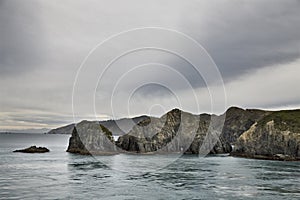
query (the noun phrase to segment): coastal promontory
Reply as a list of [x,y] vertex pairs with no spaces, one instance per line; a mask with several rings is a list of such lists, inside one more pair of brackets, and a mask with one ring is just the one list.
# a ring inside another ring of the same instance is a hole
[[236,156],[250,158],[264,159],[279,160],[300,160],[300,110],[293,110],[289,111],[279,111],[273,112],[260,120],[254,124],[246,131],[239,137],[236,143],[235,148],[231,155]]
[[100,155],[105,154],[128,153],[151,154],[159,153],[208,154],[229,154],[238,157],[279,160],[300,160],[300,110],[274,111],[268,111],[253,109],[243,109],[236,107],[231,107],[223,115],[203,114],[198,115],[186,112],[179,109],[174,109],[161,116],[160,118],[145,116],[138,122],[126,133],[120,136],[116,142],[113,138],[114,132],[101,124],[97,121],[82,121],[74,126],[67,151],[71,153]]

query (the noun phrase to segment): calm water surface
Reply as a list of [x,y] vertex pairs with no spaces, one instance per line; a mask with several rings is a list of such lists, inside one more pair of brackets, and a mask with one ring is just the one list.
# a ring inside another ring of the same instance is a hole
[[[147,156],[121,155],[97,157],[74,155],[65,152],[68,142],[69,136],[63,135],[16,134],[0,134],[0,199],[274,199],[300,199],[300,162],[285,162],[253,160],[221,156],[202,158],[195,156],[185,156],[177,158],[173,155]],[[44,154],[33,154],[11,153],[16,149],[28,147],[32,145],[45,146],[52,151]],[[154,170],[156,166],[162,166],[162,162],[170,164],[158,170]]]

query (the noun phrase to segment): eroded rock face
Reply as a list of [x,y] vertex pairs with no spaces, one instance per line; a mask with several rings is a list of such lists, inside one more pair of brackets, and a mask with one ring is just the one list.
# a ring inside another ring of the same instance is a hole
[[238,156],[252,158],[264,159],[285,160],[300,160],[300,110],[293,111],[283,111],[275,112],[265,117],[253,125],[252,125],[250,129],[245,132],[239,137],[234,150],[231,154],[234,156]]
[[[196,129],[196,116],[186,113],[181,112],[179,109],[174,109],[158,119],[154,118],[149,118],[140,122],[127,134],[119,138],[118,143],[119,147],[126,151],[141,153],[147,153],[151,152],[162,153],[180,152],[187,148],[188,141],[192,139],[193,129]],[[182,122],[183,118],[186,121],[185,126],[182,126]]]
[[100,155],[103,154],[113,154],[117,153],[117,150],[113,140],[112,133],[106,128],[102,125],[100,125],[98,121],[92,122],[86,121],[82,121],[75,126],[73,130],[72,135],[69,141],[69,145],[67,151],[71,153],[86,154]]
[[48,151],[50,150],[45,147],[41,147],[31,146],[31,147],[24,149],[19,150],[15,150],[14,152],[29,153],[43,153],[50,152]]
[[[235,142],[239,136],[258,120],[264,116],[267,112],[258,110],[245,110],[234,107],[228,109],[225,114],[220,116],[205,114],[195,115],[175,109],[167,113],[160,118],[146,117],[146,116],[126,134],[120,137],[116,145],[127,152],[147,153],[152,152],[160,153],[177,152],[184,152],[190,154],[207,154],[230,153],[232,149],[231,147],[231,143]],[[92,145],[91,142],[99,143],[100,138],[95,138],[88,134],[89,130],[84,130],[88,127],[80,128],[84,134],[80,137],[76,137],[79,127],[84,126],[79,123],[73,131],[73,135],[70,141],[71,144],[69,152],[87,153],[88,151],[82,142],[88,143],[89,149],[94,151],[94,149],[98,151],[95,144]],[[95,128],[99,128],[98,125],[95,127],[90,127],[91,129]]]
[[194,115],[175,109],[158,119],[156,118],[149,118],[138,124],[127,134],[119,138],[118,146],[126,151],[145,153],[150,152],[178,152],[183,151],[188,154],[211,154],[230,153],[232,150],[231,144],[234,144],[238,138],[256,122],[271,113],[267,111],[249,109],[245,110],[237,107],[230,107],[223,115],[219,116],[206,114]]
[[[173,110],[164,115],[160,118],[149,118],[141,122],[135,126],[133,128],[129,133],[119,138],[117,145],[122,149],[128,152],[145,153],[172,153],[179,152],[193,154],[197,154],[201,153],[205,154],[210,153],[228,153],[232,150],[230,144],[225,141],[220,141],[218,136],[220,135],[221,131],[220,129],[218,134],[212,132],[216,130],[210,130],[209,127],[211,119],[211,116],[206,114],[202,115],[194,115],[174,108]],[[212,140],[206,140],[206,136],[212,134],[216,134]],[[205,142],[204,146],[201,144]]]
[[246,110],[236,107],[231,107],[221,116],[220,117],[224,116],[225,118],[224,125],[221,136],[222,139],[232,144],[234,144],[241,135],[250,128],[253,124],[269,114],[270,114],[270,112],[261,110],[253,109],[246,109]]
[[160,118],[146,117],[132,128],[128,133],[120,137],[116,143],[113,140],[112,133],[106,128],[98,122],[92,122],[84,121],[77,124],[73,131],[72,136],[69,143],[68,152],[84,154],[112,154],[121,152],[130,153],[168,153],[207,154],[229,153],[232,151],[231,144],[235,145],[234,151],[231,154],[235,156],[240,156],[252,158],[274,159],[281,160],[298,160],[300,156],[300,110],[273,112],[257,110],[245,110],[233,107],[227,110],[225,114],[220,116],[205,114],[195,115],[175,109],[167,113]]
[[200,116],[198,128],[196,134],[192,143],[185,153],[188,154],[200,154],[204,155],[209,154],[219,154],[230,153],[231,151],[231,147],[230,143],[223,138],[221,133],[224,121],[225,120],[221,117],[215,115],[201,114]]

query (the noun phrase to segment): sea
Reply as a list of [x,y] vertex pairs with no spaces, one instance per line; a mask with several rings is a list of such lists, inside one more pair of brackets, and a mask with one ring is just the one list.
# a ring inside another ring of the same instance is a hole
[[[108,199],[116,200],[123,199],[187,199],[201,199],[205,200],[216,199],[269,199],[275,200],[282,199],[293,200],[300,200],[300,162],[289,162],[256,160],[232,157],[224,155],[201,157],[194,155],[134,155],[124,154],[104,156],[87,156],[70,154],[66,152],[70,135],[26,134],[0,134],[0,199]],[[50,149],[50,153],[36,154],[13,153],[14,150],[25,148],[32,145],[44,146]]]

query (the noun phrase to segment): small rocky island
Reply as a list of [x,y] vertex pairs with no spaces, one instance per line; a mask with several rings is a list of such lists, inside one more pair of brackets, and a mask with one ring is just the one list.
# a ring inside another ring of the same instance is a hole
[[182,111],[178,109],[174,109],[168,112],[160,118],[150,117],[145,117],[134,125],[131,130],[119,137],[118,141],[113,140],[113,133],[99,122],[82,121],[74,126],[67,151],[71,153],[101,155],[124,153],[137,153],[141,154],[170,153],[199,154],[229,154],[233,156],[258,159],[289,160],[289,161],[300,160],[300,110],[282,111],[268,111],[253,109],[243,109],[235,107],[231,107],[222,115],[217,115],[203,114],[197,115]]
[[23,149],[12,151],[14,152],[29,153],[43,153],[50,152],[48,151],[50,150],[45,147],[40,147],[33,146]]

